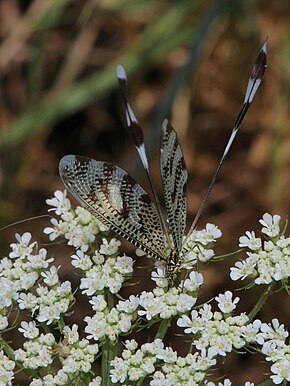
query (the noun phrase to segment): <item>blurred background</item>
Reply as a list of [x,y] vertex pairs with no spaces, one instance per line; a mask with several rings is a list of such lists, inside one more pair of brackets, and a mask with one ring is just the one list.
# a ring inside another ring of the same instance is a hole
[[[247,230],[260,230],[258,222],[264,212],[281,214],[283,225],[289,212],[290,160],[289,102],[290,98],[290,3],[284,0],[268,1],[211,1],[93,0],[84,1],[80,0],[9,0],[0,3],[1,40],[0,45],[1,102],[0,109],[0,227],[31,217],[47,213],[46,199],[52,196],[55,189],[64,189],[58,174],[58,162],[64,154],[79,154],[114,163],[128,171],[145,189],[149,189],[144,172],[124,127],[124,109],[115,74],[115,65],[120,62],[126,69],[129,80],[129,98],[144,131],[153,174],[161,199],[162,195],[159,173],[159,136],[161,121],[169,117],[178,134],[189,172],[188,203],[188,225],[193,220],[228,139],[236,116],[242,104],[250,71],[264,41],[268,35],[268,66],[265,77],[220,174],[206,207],[198,224],[199,229],[209,222],[219,225],[224,237],[218,242],[217,251],[222,254],[237,250],[239,237]],[[266,367],[259,368],[245,355],[243,362],[233,354],[221,375],[236,376],[235,385],[243,384],[244,380],[261,381]],[[47,242],[41,231],[49,223],[49,219],[38,219],[13,226],[0,232],[1,256],[6,254],[16,232],[31,231],[40,244]],[[216,264],[206,272],[207,298],[236,285],[228,281],[228,268],[236,261],[234,257],[221,264]],[[279,312],[281,322],[289,322],[289,311],[276,301],[263,313],[264,320]],[[71,274],[69,260],[61,257],[60,264],[67,267],[67,275]],[[252,307],[244,300],[239,311],[244,311]]]

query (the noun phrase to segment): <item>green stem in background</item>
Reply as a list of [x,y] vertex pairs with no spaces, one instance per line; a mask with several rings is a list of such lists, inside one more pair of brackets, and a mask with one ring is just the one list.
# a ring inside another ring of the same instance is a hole
[[58,322],[58,327],[61,334],[63,334],[63,330],[65,326],[66,325],[63,317],[62,316]]
[[118,346],[117,342],[118,341],[114,342],[108,339],[107,337],[106,340],[102,347],[102,360],[101,364],[102,380],[102,386],[108,386],[112,385],[110,375],[110,363],[112,359],[116,356]]
[[[271,379],[267,379],[269,380],[263,381],[263,382],[258,384],[257,386],[269,386],[273,385],[273,380]],[[282,386],[284,384],[283,382]]]
[[[116,341],[111,341],[107,336],[104,345],[103,343],[102,350],[101,372],[102,380],[102,386],[108,386],[112,385],[110,375],[110,363],[112,359],[114,359],[118,352],[118,342]],[[114,295],[108,291],[107,294],[107,299],[108,309],[111,310],[114,306]]]
[[252,321],[262,308],[268,298],[272,292],[273,291],[274,283],[271,283],[264,292],[263,292],[258,301],[249,314],[249,318],[251,322]]
[[[164,336],[165,336],[168,329],[169,328],[171,323],[171,319],[163,319],[160,324],[157,332],[155,336],[155,339],[159,339],[163,340]],[[136,386],[142,386],[144,381],[146,377],[147,376],[145,376],[141,378],[136,382]]]
[[[115,67],[117,63],[122,63],[129,75],[143,68],[148,64],[158,60],[182,45],[188,44],[197,31],[195,26],[187,26],[184,21],[193,5],[186,7],[184,2],[176,2],[173,7],[167,8],[162,17],[156,20],[156,23],[151,23],[133,42],[130,52],[121,55],[103,69],[96,72],[82,80],[76,81],[61,90],[51,89],[41,95],[38,91],[38,101],[32,106],[27,106],[22,115],[2,129],[3,134],[0,138],[0,149],[6,149],[10,146],[15,146],[31,136],[77,111],[98,98],[102,97],[116,87]],[[217,6],[211,6],[210,10],[201,26],[202,36],[208,37],[212,29],[212,22],[216,22],[221,15],[223,7],[219,5],[224,3],[220,1]],[[169,105],[177,90],[180,80],[174,86],[170,97]],[[199,38],[202,46],[205,40]],[[195,57],[200,57],[197,49]],[[57,13],[55,21],[60,17]],[[207,23],[210,24],[207,31]]]
[[163,340],[164,336],[166,335],[167,331],[171,324],[171,319],[163,319],[160,324],[157,332],[155,336],[155,339],[159,339]]

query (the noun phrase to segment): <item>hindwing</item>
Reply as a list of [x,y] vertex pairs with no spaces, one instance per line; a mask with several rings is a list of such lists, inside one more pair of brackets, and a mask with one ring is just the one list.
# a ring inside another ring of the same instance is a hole
[[168,221],[174,244],[177,251],[180,252],[182,248],[182,243],[186,224],[187,202],[186,189],[187,185],[188,173],[186,167],[182,150],[179,144],[176,132],[166,119],[163,123],[161,133],[161,155],[160,159],[161,175],[162,180],[165,204],[168,216]]

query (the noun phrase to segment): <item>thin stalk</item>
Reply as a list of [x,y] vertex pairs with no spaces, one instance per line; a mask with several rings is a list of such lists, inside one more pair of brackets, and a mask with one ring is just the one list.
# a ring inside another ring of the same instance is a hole
[[252,321],[262,308],[268,298],[272,292],[274,285],[274,283],[271,283],[264,292],[263,292],[258,301],[249,314],[249,318],[251,322]]
[[[159,339],[163,340],[164,336],[165,336],[168,329],[171,323],[171,319],[163,319],[161,323],[155,336],[155,339]],[[145,381],[146,376],[143,377],[137,381],[136,386],[142,386],[143,384],[144,379]]]
[[163,319],[161,323],[155,336],[155,339],[159,339],[163,340],[164,336],[166,335],[167,331],[171,324],[171,319]]
[[273,385],[273,383],[272,379],[270,379],[263,381],[263,382],[258,384],[257,386],[269,386]]
[[[102,386],[108,386],[112,385],[111,379],[110,376],[110,366],[111,360],[113,360],[117,354],[118,349],[118,345],[117,342],[112,341],[107,337],[102,347],[102,355],[101,368],[102,382]],[[107,295],[107,302],[109,310],[111,310],[114,305],[114,297],[112,293],[108,292]]]
[[102,386],[108,386],[112,385],[110,375],[110,364],[111,360],[113,360],[117,353],[117,343],[112,341],[108,338],[106,338],[106,340],[102,347],[102,360],[101,364],[102,380]]

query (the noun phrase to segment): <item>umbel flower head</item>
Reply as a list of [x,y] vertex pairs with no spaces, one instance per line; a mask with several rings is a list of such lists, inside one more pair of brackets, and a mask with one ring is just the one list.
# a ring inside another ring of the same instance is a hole
[[[74,295],[70,281],[61,281],[61,267],[53,266],[53,260],[45,248],[39,248],[29,232],[16,236],[16,242],[12,243],[10,255],[0,261],[0,286],[1,290],[0,327],[3,333],[9,327],[9,314],[11,309],[30,312],[31,320],[18,320],[18,330],[25,340],[21,347],[11,348],[12,357],[1,351],[0,380],[9,385],[15,376],[14,371],[20,367],[33,372],[29,385],[65,385],[77,382],[91,386],[102,385],[105,377],[107,384],[132,385],[138,383],[152,386],[167,385],[232,385],[230,379],[214,381],[216,371],[229,354],[247,349],[260,351],[269,365],[270,383],[279,384],[289,381],[290,354],[288,332],[276,317],[270,323],[255,319],[245,312],[237,312],[242,292],[238,297],[228,290],[216,296],[213,300],[200,304],[200,291],[205,282],[202,273],[195,269],[190,272],[190,267],[202,260],[208,264],[216,258],[212,248],[221,233],[213,224],[208,224],[204,230],[195,230],[187,242],[190,256],[185,261],[187,275],[176,285],[168,286],[162,265],[157,264],[151,272],[152,290],[143,290],[139,293],[134,292],[134,261],[132,257],[120,253],[121,243],[114,238],[109,238],[107,228],[98,222],[83,208],[73,209],[65,193],[57,191],[54,199],[47,201],[58,214],[56,219],[52,219],[52,226],[44,230],[51,240],[64,238],[72,250],[71,259],[72,267],[78,271],[79,290],[90,306],[92,311],[82,317],[83,328],[79,328],[76,324],[69,325],[65,322],[75,306]],[[289,239],[280,230],[280,217],[266,214],[261,221],[264,239],[256,237],[254,232],[248,232],[240,238],[240,247],[248,249],[248,253],[261,254],[265,251],[272,264],[272,283],[276,282],[274,269],[280,270],[281,258],[277,259],[277,250],[281,251],[285,260],[289,249]],[[171,324],[180,329],[179,337],[184,347],[186,342],[190,342],[187,354],[183,355],[162,341]],[[139,344],[132,337],[132,333],[141,328],[150,329],[154,325],[159,326],[156,336],[146,343]],[[94,364],[99,356],[106,358],[101,372],[96,371]],[[201,248],[212,251],[210,260],[198,258]],[[120,291],[130,284],[128,297],[121,296]],[[55,327],[60,332],[57,340],[54,335]],[[120,341],[121,337],[126,337],[123,349]],[[143,258],[138,256],[138,266]],[[249,386],[254,384],[248,381],[244,384]]]
[[231,268],[231,272],[230,277],[234,280],[249,278],[253,278],[256,284],[269,284],[272,282],[279,282],[286,283],[290,275],[290,237],[285,237],[279,226],[281,217],[277,215],[272,216],[266,212],[260,222],[263,226],[261,230],[262,237],[256,237],[255,233],[247,231],[245,236],[240,237],[240,241],[239,246],[248,250],[246,259],[235,263],[235,266]]

